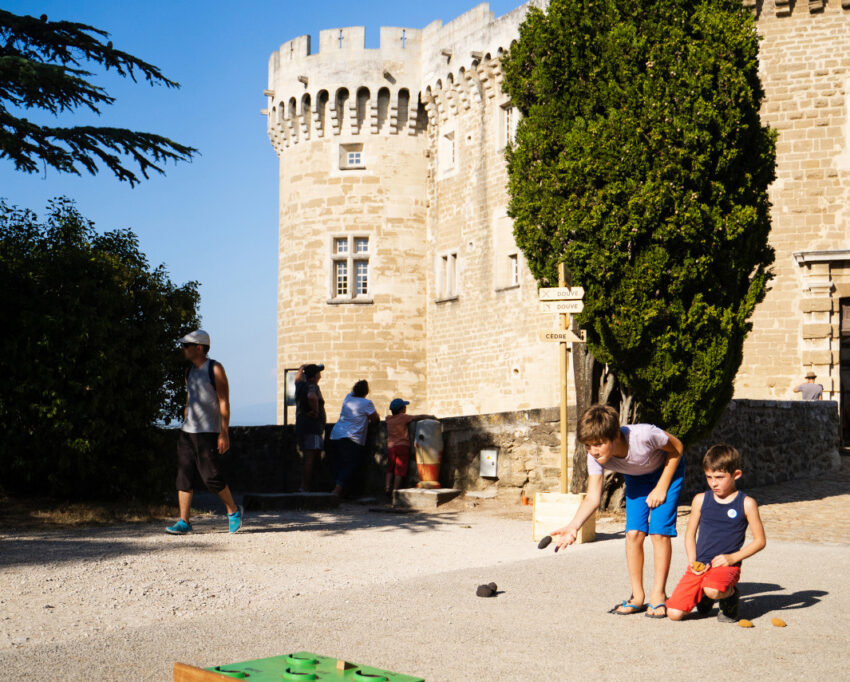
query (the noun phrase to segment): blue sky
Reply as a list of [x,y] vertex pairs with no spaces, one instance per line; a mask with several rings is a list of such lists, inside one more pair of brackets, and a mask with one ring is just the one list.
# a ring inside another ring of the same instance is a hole
[[[476,4],[445,0],[422,2],[349,1],[300,2],[132,0],[124,1],[6,1],[3,8],[14,13],[77,21],[108,31],[115,46],[159,67],[167,77],[181,83],[182,89],[172,90],[104,75],[96,79],[117,101],[98,116],[84,111],[60,120],[64,124],[93,124],[117,126],[161,134],[199,149],[202,154],[191,163],[167,166],[165,177],[157,175],[133,188],[103,171],[95,176],[61,175],[51,170],[33,176],[17,172],[8,160],[0,160],[0,196],[12,204],[42,212],[49,199],[63,194],[75,200],[80,211],[102,231],[130,227],[137,235],[152,265],[165,264],[174,282],[200,281],[202,323],[212,336],[212,355],[226,367],[230,379],[233,425],[274,423],[277,267],[277,159],[267,139],[265,121],[259,112],[266,104],[268,56],[286,40],[309,33],[316,51],[319,29],[365,25],[367,47],[377,47],[380,25],[422,28],[436,18],[448,22]],[[520,5],[521,0],[493,0],[489,7],[498,17]],[[28,113],[31,120],[52,124],[48,115]]]

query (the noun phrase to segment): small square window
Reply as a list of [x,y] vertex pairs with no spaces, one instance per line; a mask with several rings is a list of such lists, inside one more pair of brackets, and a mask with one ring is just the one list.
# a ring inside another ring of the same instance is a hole
[[355,249],[355,253],[368,253],[369,249],[369,241],[368,237],[363,238],[359,237],[354,240]]
[[335,248],[335,253],[339,254],[343,254],[348,253],[348,238],[338,238],[334,240]]
[[339,144],[339,166],[341,170],[356,169],[361,169],[365,167],[364,145],[361,143],[353,143],[349,144]]

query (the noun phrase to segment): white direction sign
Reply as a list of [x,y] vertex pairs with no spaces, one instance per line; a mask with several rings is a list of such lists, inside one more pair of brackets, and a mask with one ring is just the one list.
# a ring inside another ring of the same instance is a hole
[[579,300],[583,299],[585,290],[581,287],[557,287],[555,288],[541,288],[538,290],[539,300],[544,301]]
[[561,301],[540,301],[540,310],[544,312],[570,314],[578,313],[582,312],[584,306],[582,300],[563,300]]
[[539,334],[540,340],[544,341],[578,343],[586,343],[586,335],[584,330],[580,330],[580,336],[569,330],[551,330],[549,331],[541,331]]

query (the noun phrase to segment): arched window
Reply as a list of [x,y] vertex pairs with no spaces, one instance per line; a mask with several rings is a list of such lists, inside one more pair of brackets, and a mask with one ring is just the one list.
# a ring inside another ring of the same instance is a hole
[[327,135],[329,132],[326,127],[326,118],[327,104],[329,100],[329,94],[327,90],[321,90],[317,96],[316,107],[318,115],[318,124],[323,135]]
[[370,92],[368,88],[364,87],[360,87],[357,91],[357,115],[356,128],[358,132],[363,130],[364,126],[368,123],[370,116],[369,108],[370,100]]
[[311,98],[308,92],[301,97],[301,115],[304,127],[308,135],[310,134],[312,125],[311,106]]
[[337,131],[338,135],[344,128],[344,123],[346,116],[345,111],[349,96],[349,91],[345,88],[341,88],[337,90],[334,103],[337,122]]
[[377,128],[379,133],[384,132],[389,118],[389,114],[390,92],[388,88],[384,87],[379,89],[378,93],[377,112]]
[[409,118],[410,94],[408,89],[404,88],[399,91],[398,96],[397,121],[397,129],[400,134],[407,126]]

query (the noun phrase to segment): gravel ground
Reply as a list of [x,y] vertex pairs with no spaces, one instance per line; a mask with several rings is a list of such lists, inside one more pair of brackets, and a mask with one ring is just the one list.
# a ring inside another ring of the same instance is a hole
[[[721,624],[712,618],[679,623],[636,616],[614,617],[604,611],[629,593],[623,543],[615,521],[600,524],[600,541],[559,554],[535,549],[526,512],[506,516],[479,510],[405,515],[373,512],[350,504],[333,513],[271,513],[248,515],[244,532],[229,536],[223,516],[198,517],[193,536],[165,536],[160,526],[127,526],[56,532],[0,533],[0,667],[6,680],[170,680],[173,661],[209,666],[305,650],[440,681],[607,679],[660,674],[682,680],[701,680],[716,674],[728,679],[846,679],[850,654],[846,613],[850,610],[850,545],[770,541],[766,550],[744,564],[742,614],[756,622],[752,630]],[[670,590],[684,568],[682,539],[675,542]],[[477,584],[496,581],[501,594],[489,600],[475,597]],[[788,628],[771,627],[770,618],[776,614],[788,622]]]

